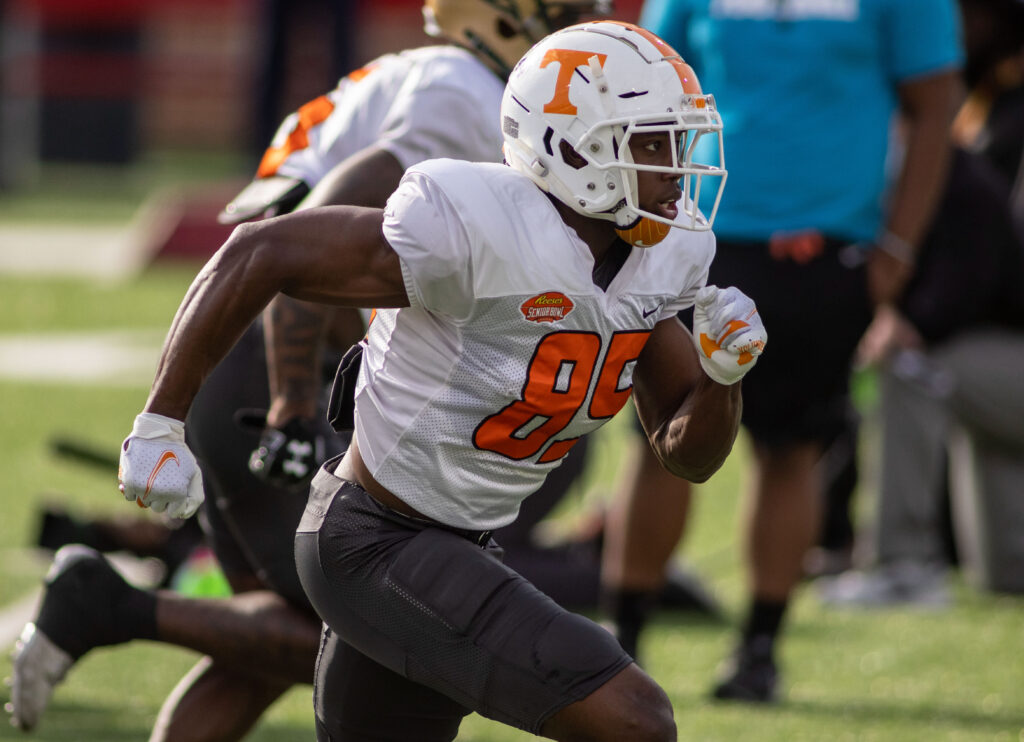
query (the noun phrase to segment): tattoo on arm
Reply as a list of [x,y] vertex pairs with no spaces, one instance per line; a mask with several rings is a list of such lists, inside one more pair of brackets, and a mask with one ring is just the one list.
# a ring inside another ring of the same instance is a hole
[[314,304],[279,295],[270,305],[267,316],[268,367],[272,396],[314,405],[321,383],[322,342],[333,308],[324,305]]

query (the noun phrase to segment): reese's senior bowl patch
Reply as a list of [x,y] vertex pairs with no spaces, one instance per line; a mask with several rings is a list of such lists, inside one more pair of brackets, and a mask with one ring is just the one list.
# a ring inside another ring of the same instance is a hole
[[564,293],[549,291],[536,296],[529,299],[521,305],[521,311],[527,320],[537,322],[555,322],[563,319],[575,308],[573,303]]

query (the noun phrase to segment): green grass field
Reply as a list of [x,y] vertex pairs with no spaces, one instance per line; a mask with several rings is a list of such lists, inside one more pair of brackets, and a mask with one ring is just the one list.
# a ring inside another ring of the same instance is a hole
[[[717,665],[730,647],[742,599],[736,521],[746,450],[742,441],[723,470],[699,491],[688,540],[680,555],[704,576],[731,613],[724,624],[698,621],[680,614],[660,614],[641,645],[649,672],[665,687],[673,701],[681,739],[731,742],[866,741],[1024,742],[1024,599],[977,593],[957,583],[955,606],[932,614],[903,610],[868,613],[843,613],[821,609],[810,587],[802,592],[792,611],[790,631],[782,648],[785,703],[769,708],[713,704],[705,697]],[[47,561],[28,548],[35,535],[37,506],[48,496],[64,499],[79,513],[123,513],[128,506],[116,491],[116,473],[56,457],[49,446],[55,435],[72,435],[114,453],[147,395],[145,372],[113,384],[0,380],[0,470],[4,475],[0,498],[0,607],[18,601],[39,583]],[[0,740],[99,742],[145,740],[161,702],[196,657],[184,650],[144,642],[91,652],[74,668],[57,692],[38,730],[29,736],[0,723]],[[130,283],[93,285],[77,281],[0,277],[0,342],[16,333],[82,333],[113,330],[138,332],[158,343],[195,268],[154,268]],[[593,466],[558,517],[566,521],[613,489],[630,427],[616,420],[600,434]],[[251,740],[313,740],[309,686],[295,689],[271,709]],[[472,716],[463,725],[460,742],[512,742],[533,737]],[[0,677],[11,674],[6,647],[0,660]]]

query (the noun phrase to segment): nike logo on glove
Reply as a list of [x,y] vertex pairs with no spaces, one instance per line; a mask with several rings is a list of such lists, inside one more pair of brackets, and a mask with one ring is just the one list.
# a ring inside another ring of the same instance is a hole
[[148,479],[145,492],[145,496],[149,494],[154,483],[155,479],[164,465],[173,460],[175,464],[180,467],[180,463],[176,455],[173,451],[167,450],[161,456],[158,462],[152,471]]

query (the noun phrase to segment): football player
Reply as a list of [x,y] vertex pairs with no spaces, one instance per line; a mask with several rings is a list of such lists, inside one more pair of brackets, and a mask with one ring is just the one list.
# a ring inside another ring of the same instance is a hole
[[[48,575],[45,601],[16,646],[10,708],[14,724],[28,730],[37,725],[55,686],[77,659],[93,648],[141,638],[174,643],[205,655],[166,701],[151,740],[233,740],[242,738],[274,700],[296,683],[311,683],[321,624],[301,587],[294,564],[294,534],[305,504],[309,480],[324,457],[345,444],[322,424],[323,378],[314,359],[320,347],[310,340],[323,333],[328,319],[321,307],[281,297],[272,307],[265,324],[254,323],[201,387],[186,424],[189,441],[200,461],[209,500],[203,510],[204,527],[236,596],[222,601],[188,599],[171,593],[134,590],[98,554],[80,547],[60,551]],[[255,179],[225,210],[223,220],[235,222],[327,203],[382,207],[406,168],[432,156],[499,162],[502,148],[498,116],[505,79],[513,63],[547,32],[609,9],[607,0],[428,0],[424,6],[427,32],[451,42],[380,57],[342,80],[336,89],[287,117],[265,155]],[[358,314],[335,311],[329,326],[336,348],[345,348],[365,331]],[[267,416],[236,416],[238,408],[265,405],[271,390],[274,398]],[[264,363],[264,325],[267,330],[274,373],[269,388]]]
[[[520,504],[556,468],[578,440],[614,416],[632,393],[644,428],[662,464],[679,476],[702,482],[719,468],[734,444],[741,409],[740,380],[755,364],[767,337],[752,301],[737,290],[704,285],[714,252],[713,207],[706,216],[694,204],[701,190],[720,196],[724,180],[720,118],[690,68],[662,40],[634,25],[606,21],[582,24],[553,34],[533,47],[514,68],[500,106],[506,165],[434,159],[409,168],[384,209],[344,206],[318,208],[239,226],[193,282],[171,327],[148,402],[121,449],[121,488],[126,500],[186,517],[203,499],[201,475],[184,438],[184,420],[203,379],[275,294],[346,307],[376,307],[357,369],[354,439],[347,452],[326,462],[317,473],[296,537],[296,561],[304,589],[325,623],[313,690],[319,740],[451,740],[470,711],[553,739],[675,740],[675,725],[668,697],[597,624],[562,608],[501,562],[492,531],[514,521]],[[703,138],[718,140],[718,163],[694,162],[694,146]],[[695,306],[693,336],[675,316],[687,306]]]

